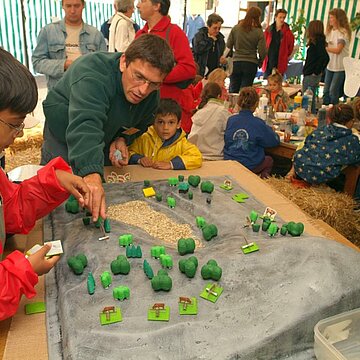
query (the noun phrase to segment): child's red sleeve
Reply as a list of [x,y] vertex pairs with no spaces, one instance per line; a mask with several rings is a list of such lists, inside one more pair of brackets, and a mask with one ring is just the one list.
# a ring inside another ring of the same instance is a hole
[[12,316],[16,313],[22,294],[24,294],[28,299],[34,297],[36,293],[34,287],[38,281],[38,275],[33,270],[29,262],[22,253],[18,251],[14,251],[4,260],[0,264],[0,321]]

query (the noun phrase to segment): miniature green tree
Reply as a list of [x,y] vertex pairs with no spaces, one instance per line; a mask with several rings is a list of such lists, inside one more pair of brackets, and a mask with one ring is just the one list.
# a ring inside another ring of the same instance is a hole
[[110,221],[107,217],[104,221],[104,229],[106,233],[110,233],[111,231],[111,226]]
[[153,270],[152,269],[150,265],[147,261],[148,260],[144,260],[143,264],[143,268],[144,272],[148,278],[148,279],[152,279],[154,276]]
[[70,195],[66,203],[65,204],[65,209],[67,212],[75,214],[79,212],[80,210],[79,204],[75,197],[72,195]]
[[155,291],[159,291],[161,290],[166,291],[170,291],[172,287],[172,280],[169,276],[167,272],[162,269],[158,271],[157,275],[152,278],[151,283],[152,287]]
[[170,196],[168,196],[167,199],[167,205],[171,208],[175,208],[176,204],[176,202],[175,198],[174,198]]
[[124,247],[129,245],[132,244],[133,240],[133,235],[131,234],[123,234],[125,235],[120,235],[118,241],[119,239],[119,245]]
[[272,222],[271,222],[267,230],[268,234],[272,237],[275,236],[279,229],[276,223]]
[[206,222],[204,218],[200,216],[197,216],[196,219],[196,223],[197,227],[202,228],[206,225]]
[[151,257],[153,257],[157,259],[158,257],[159,259],[161,254],[165,254],[165,247],[163,246],[153,246],[152,248],[151,246],[150,254],[151,252]]
[[123,300],[131,298],[130,297],[130,290],[128,287],[124,286],[118,286],[113,289],[113,298],[117,300],[123,301]]
[[200,186],[201,192],[205,193],[209,193],[211,194],[214,190],[214,184],[210,181],[203,181]]
[[112,271],[114,275],[120,274],[127,275],[130,271],[130,264],[127,259],[124,255],[119,255],[116,260],[112,261],[110,266]]
[[298,223],[296,223],[292,221],[287,224],[287,230],[290,235],[295,236],[300,236],[304,231],[304,224],[300,222]]
[[196,257],[194,256],[192,256],[187,259],[183,259],[179,261],[179,270],[187,276],[187,277],[192,278],[194,277],[198,266],[198,261]]
[[184,180],[184,175],[178,175],[178,178],[179,182],[183,182]]
[[280,230],[281,235],[285,236],[287,233],[287,224],[283,224]]
[[189,191],[188,194],[189,201],[190,200],[194,199],[193,198],[193,192]]
[[88,292],[91,296],[92,295],[95,293],[95,280],[93,274],[90,272],[89,271],[87,281],[87,286]]
[[211,280],[217,281],[221,278],[222,274],[222,269],[220,268],[215,260],[212,259],[208,261],[206,265],[203,266],[201,270],[201,274],[204,280],[213,279]]
[[194,239],[190,238],[182,238],[178,240],[178,251],[180,255],[184,255],[192,253],[194,253],[195,247],[195,243]]
[[213,238],[217,236],[218,232],[218,231],[217,227],[213,224],[206,224],[202,229],[203,236],[206,241],[210,241]]
[[173,261],[171,255],[165,254],[160,254],[160,262],[162,267],[170,269],[173,267]]
[[196,187],[198,186],[201,180],[200,176],[196,175],[190,175],[188,178],[188,182],[191,186]]
[[178,178],[174,177],[170,177],[169,179],[168,177],[168,184],[171,186],[177,186],[179,182]]
[[100,276],[101,283],[104,288],[108,288],[111,284],[112,282],[112,278],[110,272],[106,271],[104,271]]
[[83,254],[78,254],[77,256],[69,257],[67,261],[68,265],[76,275],[80,275],[82,274],[84,269],[87,265],[87,259],[85,255]]
[[155,195],[157,201],[160,202],[162,201],[162,194],[157,192]]
[[91,220],[91,218],[89,217],[84,217],[82,220],[84,225],[86,226],[90,224]]

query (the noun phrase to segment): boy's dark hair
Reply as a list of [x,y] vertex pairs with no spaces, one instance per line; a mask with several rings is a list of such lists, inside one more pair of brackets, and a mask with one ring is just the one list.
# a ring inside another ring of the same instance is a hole
[[347,104],[337,104],[339,105],[334,105],[329,111],[329,116],[331,123],[335,122],[339,124],[344,125],[348,123],[350,121],[354,119],[354,112],[352,106],[351,106]]
[[207,26],[210,27],[211,27],[212,24],[216,23],[221,22],[222,25],[224,22],[223,18],[219,15],[214,13],[208,16],[207,22]]
[[250,110],[257,104],[259,100],[259,96],[256,91],[253,87],[245,87],[241,89],[238,100],[238,104],[241,109],[245,109]]
[[168,15],[168,13],[170,6],[170,0],[151,0],[151,1],[153,5],[160,4],[160,14],[164,16]]
[[7,109],[14,113],[21,114],[27,114],[33,111],[36,106],[38,99],[38,93],[36,81],[28,69],[12,56],[11,54],[0,47],[0,111]]
[[138,59],[148,62],[152,66],[160,70],[161,74],[167,74],[173,69],[175,62],[173,52],[167,41],[156,35],[148,34],[143,34],[138,38],[133,41],[129,46],[125,52],[126,65],[128,66],[130,63]]
[[170,98],[163,98],[162,100],[161,98],[157,109],[154,117],[158,117],[158,115],[175,115],[177,118],[178,122],[181,120],[182,110],[179,104],[174,100]]
[[211,98],[213,98],[217,99],[221,95],[222,91],[221,87],[216,83],[214,82],[208,82],[204,87],[201,94],[201,101],[198,107],[198,109],[202,109],[208,102]]

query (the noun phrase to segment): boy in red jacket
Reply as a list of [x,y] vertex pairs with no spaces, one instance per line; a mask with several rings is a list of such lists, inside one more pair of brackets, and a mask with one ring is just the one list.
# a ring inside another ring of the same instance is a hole
[[[91,198],[90,190],[82,179],[72,174],[71,170],[64,160],[56,158],[40,170],[37,175],[19,184],[11,183],[2,169],[0,169],[0,261],[2,256],[5,239],[5,233],[28,233],[33,227],[36,220],[47,214],[67,199],[70,193],[76,197],[80,205],[91,208],[90,202]],[[25,116],[35,108],[38,98],[36,81],[26,67],[19,63],[11,54],[0,48],[0,152],[13,143],[15,138],[23,135],[23,129],[27,126],[24,122]],[[22,294],[30,299],[36,294],[34,287],[38,281],[38,276],[47,273],[59,259],[59,255],[46,259],[45,255],[50,249],[50,245],[44,245],[40,250],[26,258],[20,251],[15,251],[0,263],[0,321],[15,314]]]

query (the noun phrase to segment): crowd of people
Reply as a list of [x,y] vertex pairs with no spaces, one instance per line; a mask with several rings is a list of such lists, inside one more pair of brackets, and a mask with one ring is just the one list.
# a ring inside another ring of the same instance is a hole
[[[170,0],[139,0],[136,6],[145,24],[141,30],[131,18],[135,8],[134,0],[116,0],[114,4],[115,14],[98,30],[82,21],[85,0],[63,0],[64,19],[41,28],[32,59],[35,71],[46,75],[48,91],[43,107],[45,118],[41,163],[46,166],[35,177],[20,184],[11,184],[2,171],[0,177],[5,219],[3,232],[29,232],[36,220],[64,201],[70,192],[92,212],[93,219],[106,218],[105,194],[103,187],[105,165],[121,166],[134,164],[155,169],[197,169],[205,161],[228,159],[237,161],[262,178],[270,177],[273,164],[272,158],[265,154],[265,148],[279,145],[280,138],[273,128],[254,114],[259,104],[259,94],[252,84],[260,67],[269,84],[265,92],[274,111],[287,111],[291,101],[282,87],[283,78],[294,49],[294,35],[286,22],[287,10],[275,9],[274,22],[263,31],[261,23],[262,10],[254,6],[248,9],[245,18],[233,27],[226,41],[221,29],[223,18],[215,13],[210,15],[205,23],[197,13],[187,19],[186,33],[169,18]],[[294,160],[294,175],[310,183],[328,182],[337,177],[342,166],[360,162],[360,138],[351,131],[354,113],[350,105],[337,105],[341,96],[345,74],[342,60],[348,55],[351,33],[345,11],[333,8],[330,12],[326,32],[321,21],[312,20],[307,27],[307,52],[303,75],[303,91],[311,87],[314,95],[322,76],[325,75],[324,104],[334,104],[330,114],[330,124],[324,129],[319,129],[306,139],[303,148],[296,153]],[[1,50],[0,74],[3,80],[0,85],[0,150],[4,149],[23,133],[25,116],[34,109],[37,101],[37,90],[33,75],[6,51]],[[50,270],[59,258],[46,259],[45,254],[50,249],[46,246],[27,259],[17,251],[0,263],[0,320],[14,314],[22,293],[33,297],[37,276]],[[231,113],[224,104],[229,94],[224,81],[230,76],[229,93],[238,93],[238,113]],[[232,74],[226,72],[231,58],[233,65]],[[36,213],[26,210],[36,202]]]

